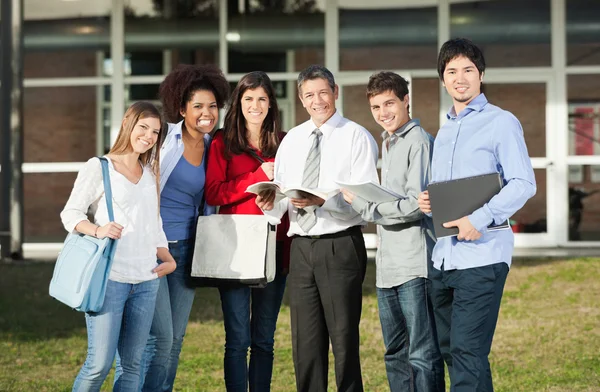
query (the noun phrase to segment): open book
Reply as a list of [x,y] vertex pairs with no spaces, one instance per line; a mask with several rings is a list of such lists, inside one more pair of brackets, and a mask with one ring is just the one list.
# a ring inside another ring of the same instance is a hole
[[369,202],[374,202],[376,203],[394,201],[400,199],[405,199],[406,197],[398,194],[388,189],[387,189],[372,181],[361,183],[357,183],[353,184],[340,181],[336,181],[337,184],[353,193]]
[[289,187],[285,188],[281,184],[270,181],[265,181],[263,182],[259,182],[249,186],[246,190],[247,193],[253,193],[258,195],[264,192],[272,190],[276,192],[275,199],[275,203],[286,197],[293,198],[304,198],[303,192],[311,194],[326,200],[339,193],[339,189],[330,190],[312,189],[299,186]]

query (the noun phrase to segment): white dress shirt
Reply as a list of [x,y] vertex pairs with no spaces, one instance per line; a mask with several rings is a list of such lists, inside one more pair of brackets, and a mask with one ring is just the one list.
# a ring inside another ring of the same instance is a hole
[[[336,111],[332,117],[319,128],[322,133],[320,145],[320,169],[318,189],[329,190],[340,189],[335,180],[352,183],[358,183],[372,181],[379,183],[376,166],[378,155],[378,147],[373,137],[365,128],[343,117]],[[316,209],[317,222],[307,233],[297,224],[297,210],[286,198],[275,204],[273,210],[263,212],[268,216],[279,220],[287,209],[290,217],[290,227],[287,236],[300,235],[319,235],[336,233],[357,225],[361,225],[365,223],[361,217],[343,198],[341,193],[327,200],[321,207]],[[312,144],[311,134],[317,127],[311,119],[290,130],[282,142],[276,155],[274,181],[281,183],[286,188],[302,185],[305,163]]]
[[[109,279],[117,282],[134,284],[157,278],[157,274],[151,271],[157,266],[157,248],[161,247],[168,248],[168,243],[162,227],[162,221],[159,214],[156,179],[150,167],[145,167],[141,178],[137,184],[133,183],[115,169],[108,157],[110,180],[113,196],[113,206],[115,222],[123,226],[121,238],[118,240]],[[66,230],[73,233],[78,223],[88,219],[87,215],[88,209],[93,218],[93,223],[99,226],[106,225],[109,221],[104,190],[100,159],[93,158],[88,160],[79,172],[69,199],[61,213],[61,219]]]

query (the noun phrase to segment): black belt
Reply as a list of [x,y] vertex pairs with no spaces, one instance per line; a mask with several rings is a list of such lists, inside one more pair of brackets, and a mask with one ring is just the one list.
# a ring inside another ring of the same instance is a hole
[[294,235],[293,238],[319,239],[329,239],[343,237],[355,234],[362,234],[361,226],[353,226],[349,228],[339,232],[319,235]]

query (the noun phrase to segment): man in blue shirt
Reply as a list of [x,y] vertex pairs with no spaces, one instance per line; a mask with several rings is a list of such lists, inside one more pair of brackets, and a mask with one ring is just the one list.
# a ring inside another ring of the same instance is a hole
[[[448,120],[441,128],[435,140],[432,164],[432,183],[496,172],[500,173],[504,183],[504,188],[486,204],[469,215],[445,224],[459,229],[458,237],[439,238],[433,253],[434,268],[430,276],[432,280],[432,296],[440,349],[449,370],[452,392],[473,391],[494,391],[488,357],[498,316],[502,294],[511,261],[514,244],[513,232],[509,230],[488,231],[488,225],[502,223],[522,207],[536,192],[535,178],[519,121],[511,113],[489,103],[481,90],[485,64],[482,51],[469,40],[460,38],[447,41],[441,48],[438,59],[438,75],[454,103],[447,115]],[[419,206],[422,212],[431,214],[428,192],[419,194]]]

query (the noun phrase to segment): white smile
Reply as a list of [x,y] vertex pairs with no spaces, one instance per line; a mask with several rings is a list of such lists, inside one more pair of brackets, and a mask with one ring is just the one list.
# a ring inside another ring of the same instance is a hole
[[389,125],[395,118],[396,117],[392,117],[387,119],[382,119],[382,122],[387,125]]
[[138,139],[143,145],[148,146],[150,145],[150,143],[141,139]]
[[254,116],[258,116],[262,115],[262,112],[249,112],[250,115]]
[[465,87],[457,87],[456,89],[459,93],[463,93],[467,91],[466,90],[469,88]]
[[213,122],[212,120],[199,120],[198,122],[199,126],[206,127],[206,126],[210,126]]

